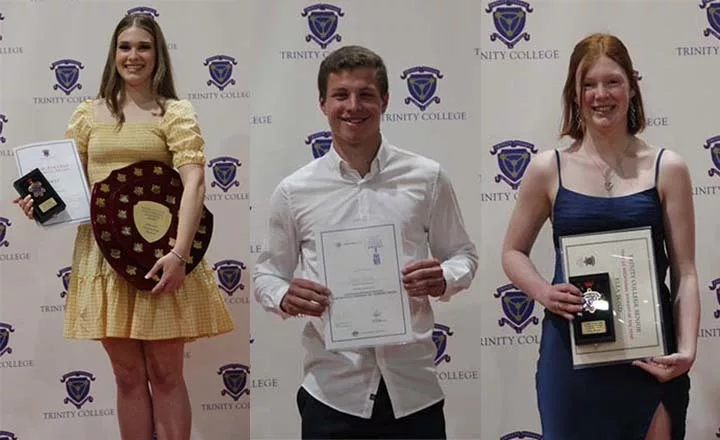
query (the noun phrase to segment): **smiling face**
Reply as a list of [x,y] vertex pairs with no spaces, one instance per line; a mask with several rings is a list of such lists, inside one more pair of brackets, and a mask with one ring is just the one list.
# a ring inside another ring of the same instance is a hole
[[376,69],[368,67],[341,70],[330,74],[327,81],[327,96],[320,101],[321,108],[328,120],[333,137],[333,142],[341,148],[353,148],[371,151],[378,147],[381,138],[380,133],[380,126],[381,118],[388,105],[388,94],[382,96],[376,78]]
[[586,74],[582,76],[581,67],[578,67],[577,78],[577,92],[578,100],[582,113],[583,122],[588,129],[605,130],[627,126],[627,115],[631,99],[636,92],[631,88],[629,78],[621,66],[607,56],[601,56],[588,68]]
[[151,34],[141,28],[132,26],[124,30],[118,35],[115,56],[115,65],[118,73],[128,86],[135,87],[143,87],[151,84],[156,64],[156,51],[155,42]]

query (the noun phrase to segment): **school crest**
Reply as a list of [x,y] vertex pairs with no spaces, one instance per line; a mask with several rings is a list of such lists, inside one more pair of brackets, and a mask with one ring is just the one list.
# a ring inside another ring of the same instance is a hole
[[492,15],[495,31],[490,36],[491,41],[499,40],[509,48],[507,49],[513,49],[516,44],[522,40],[529,41],[530,37],[529,33],[525,32],[526,18],[528,14],[534,12],[529,3],[519,0],[497,0],[490,3],[485,11]]
[[310,34],[307,34],[305,38],[306,42],[315,41],[322,49],[326,49],[331,42],[335,41],[340,42],[343,38],[337,33],[339,19],[345,15],[340,8],[329,4],[319,3],[303,9],[301,16],[307,17]]

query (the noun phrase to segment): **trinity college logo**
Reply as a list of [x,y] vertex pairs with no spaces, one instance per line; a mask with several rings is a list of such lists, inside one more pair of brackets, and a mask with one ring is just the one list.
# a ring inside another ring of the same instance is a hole
[[533,144],[519,140],[508,140],[494,145],[490,151],[490,155],[497,155],[497,162],[501,173],[495,176],[495,183],[503,181],[509,185],[513,190],[517,190],[521,182],[523,176],[529,164],[533,154],[539,152]]
[[82,63],[76,60],[68,59],[62,59],[52,63],[49,68],[55,72],[55,79],[57,83],[53,86],[53,90],[57,90],[59,89],[68,95],[76,89],[82,89],[82,85],[78,82],[81,69],[85,69]]
[[72,269],[71,267],[64,267],[57,272],[56,276],[60,278],[64,290],[60,293],[60,297],[63,298],[67,295],[67,293],[69,286]]
[[241,364],[228,364],[221,367],[220,368],[217,374],[222,376],[223,382],[225,388],[220,392],[222,396],[228,395],[236,402],[243,394],[250,394],[250,391],[247,387],[247,382],[249,373],[249,367]]
[[328,152],[331,147],[332,143],[332,135],[330,131],[319,131],[308,136],[305,142],[306,145],[310,145],[311,147],[312,154],[315,159],[319,158],[323,156]]
[[[714,290],[716,295],[716,297],[719,307],[720,305],[720,278],[716,278],[716,279],[712,281],[709,287],[710,291]],[[720,309],[714,311],[714,316],[716,319],[720,318]]]
[[127,15],[136,14],[143,14],[148,15],[154,18],[160,17],[159,16],[159,12],[155,9],[150,7],[144,6],[138,6],[127,10]]
[[211,183],[211,187],[218,187],[226,192],[233,186],[239,186],[240,184],[237,180],[237,171],[241,164],[241,162],[236,158],[225,156],[212,159],[208,164],[208,167],[212,168],[213,174],[213,182]]
[[541,440],[544,438],[541,436],[543,435],[528,431],[517,431],[502,436],[499,440]]
[[246,288],[242,282],[242,271],[247,269],[247,267],[243,262],[235,260],[222,260],[213,265],[212,269],[217,272],[218,286],[230,296],[238,289],[243,290]]
[[304,8],[301,14],[302,17],[307,17],[310,33],[305,38],[306,42],[315,41],[322,49],[326,49],[331,42],[335,41],[340,42],[343,38],[337,33],[339,19],[345,15],[340,8],[329,4],[320,3]]
[[93,402],[93,397],[89,395],[91,386],[91,381],[95,380],[94,375],[88,372],[79,370],[70,372],[62,376],[60,382],[65,384],[67,396],[63,401],[66,404],[73,404],[78,410],[87,402]]
[[501,298],[502,310],[505,316],[499,319],[498,324],[501,327],[507,325],[513,329],[519,335],[529,324],[538,325],[539,319],[533,315],[535,301],[529,297],[512,284],[506,284],[496,289],[496,292],[493,294],[495,298]]
[[450,362],[451,358],[450,355],[446,354],[447,344],[448,337],[453,335],[453,333],[449,327],[441,324],[435,324],[432,334],[432,339],[436,347],[436,353],[434,361],[436,366],[443,362]]
[[8,122],[8,120],[6,116],[2,114],[0,114],[0,143],[4,143],[6,142],[6,138],[2,136],[3,128],[4,128],[4,124]]
[[0,440],[18,440],[15,434],[11,432],[2,430],[0,430]]
[[10,333],[13,333],[15,331],[11,324],[0,322],[0,358],[6,353],[11,354],[13,350],[9,345],[10,341]]
[[8,247],[10,242],[5,239],[7,232],[7,230],[12,224],[10,220],[6,218],[2,217],[0,217],[0,248],[3,247]]
[[704,36],[708,37],[708,36],[712,35],[720,40],[720,1],[716,0],[701,0],[700,8],[706,10],[707,18],[710,27],[705,29],[703,32]]
[[233,66],[238,64],[235,58],[225,55],[216,55],[206,59],[203,65],[208,67],[210,78],[207,82],[207,86],[215,85],[221,92],[229,85],[235,85],[236,81],[232,78]]
[[533,12],[533,10],[529,3],[519,0],[497,0],[490,3],[485,11],[492,15],[496,31],[490,34],[490,41],[500,40],[509,49],[513,49],[516,44],[522,40],[530,41],[530,34],[524,31],[525,27],[527,14]]
[[441,99],[435,95],[437,88],[437,81],[443,77],[440,71],[431,67],[425,66],[415,66],[402,72],[401,79],[406,80],[408,89],[410,96],[404,99],[405,105],[414,104],[422,111],[424,111],[431,103],[440,103]]
[[709,138],[703,146],[704,149],[710,150],[712,165],[715,167],[708,170],[708,176],[720,176],[720,135]]

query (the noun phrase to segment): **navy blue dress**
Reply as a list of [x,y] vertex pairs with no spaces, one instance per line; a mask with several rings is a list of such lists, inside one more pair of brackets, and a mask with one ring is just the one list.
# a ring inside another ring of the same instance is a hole
[[[616,365],[573,370],[568,321],[562,317],[546,310],[542,326],[542,335],[536,379],[537,394],[544,440],[644,440],[653,415],[660,403],[664,405],[671,417],[673,440],[684,439],[690,382],[686,374],[663,385],[643,369],[630,365]],[[558,236],[647,226],[651,226],[657,270],[660,276],[663,316],[668,329],[674,328],[671,294],[665,282],[668,266],[662,208],[657,188],[657,176],[663,149],[658,154],[655,170],[655,187],[625,196],[607,198],[584,195],[563,187],[561,176],[553,211],[553,235],[556,251],[556,260],[553,284],[563,282]],[[677,346],[673,330],[665,336],[670,352],[675,352]],[[556,150],[558,172],[560,176],[560,156]]]

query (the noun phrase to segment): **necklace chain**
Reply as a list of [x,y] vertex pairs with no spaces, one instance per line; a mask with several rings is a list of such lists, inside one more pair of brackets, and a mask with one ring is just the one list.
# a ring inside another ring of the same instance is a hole
[[[604,181],[604,188],[607,193],[612,193],[614,186],[613,179],[613,175],[617,175],[614,171],[611,166],[607,165],[607,169],[603,170],[603,167],[599,164],[595,158],[588,153],[585,148],[585,153],[590,159],[598,170],[600,171]],[[626,156],[631,144],[629,140],[621,155],[618,163],[621,164],[624,157]]]

